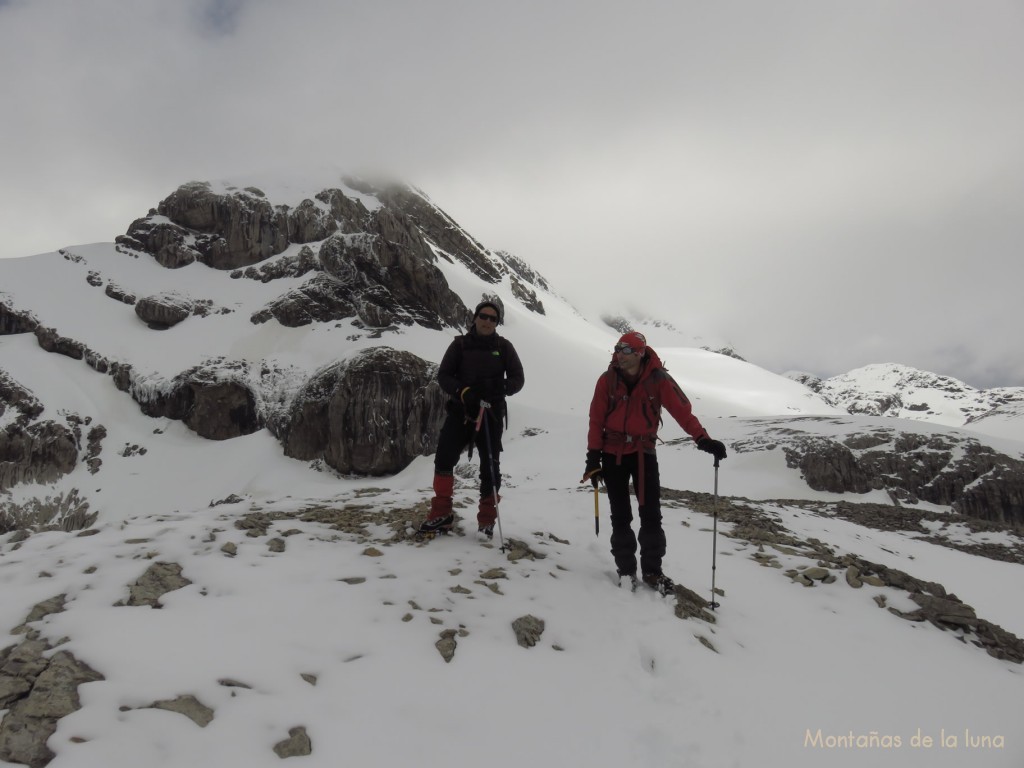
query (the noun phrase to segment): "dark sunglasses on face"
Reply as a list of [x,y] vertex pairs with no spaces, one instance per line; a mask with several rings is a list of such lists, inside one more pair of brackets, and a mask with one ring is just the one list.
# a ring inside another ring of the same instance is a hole
[[486,313],[479,313],[475,316],[482,320],[493,323],[498,323],[498,316]]
[[623,343],[617,343],[614,348],[615,352],[622,353],[628,355],[632,355],[638,351],[631,346],[627,344]]

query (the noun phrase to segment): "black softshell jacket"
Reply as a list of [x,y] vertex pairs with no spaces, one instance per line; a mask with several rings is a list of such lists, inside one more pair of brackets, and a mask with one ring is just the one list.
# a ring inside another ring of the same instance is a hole
[[466,387],[476,387],[483,399],[495,405],[503,402],[505,397],[516,394],[524,387],[525,379],[522,364],[512,344],[496,332],[488,336],[481,336],[472,329],[468,333],[455,338],[447,350],[439,366],[438,379],[441,388],[455,400],[459,402],[459,392]]

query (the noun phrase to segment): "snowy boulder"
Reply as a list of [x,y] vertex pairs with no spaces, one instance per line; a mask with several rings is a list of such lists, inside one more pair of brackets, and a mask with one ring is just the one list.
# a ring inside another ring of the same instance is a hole
[[264,426],[257,410],[255,397],[243,380],[245,373],[243,364],[224,363],[211,366],[199,366],[179,374],[167,385],[152,391],[131,386],[131,393],[147,416],[180,420],[201,437],[220,441],[256,432]]
[[190,299],[176,292],[165,292],[160,294],[145,297],[135,304],[135,311],[138,317],[154,330],[164,330],[177,324],[189,317],[192,313],[194,305]]
[[436,381],[436,366],[410,353],[381,347],[363,351],[352,359],[329,366],[307,382],[294,401],[281,435],[286,456],[305,460],[321,459],[339,472],[380,476],[397,473],[404,468],[417,456],[433,452],[445,409],[445,397]]

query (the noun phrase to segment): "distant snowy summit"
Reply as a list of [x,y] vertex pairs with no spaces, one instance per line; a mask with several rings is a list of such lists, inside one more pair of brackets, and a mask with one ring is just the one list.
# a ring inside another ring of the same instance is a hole
[[1024,438],[1024,387],[1006,387],[978,390],[957,379],[895,363],[868,365],[824,380],[811,374],[793,371],[783,375],[804,384],[822,396],[828,403],[851,413],[924,421],[951,426],[964,426],[988,434],[1019,439]]

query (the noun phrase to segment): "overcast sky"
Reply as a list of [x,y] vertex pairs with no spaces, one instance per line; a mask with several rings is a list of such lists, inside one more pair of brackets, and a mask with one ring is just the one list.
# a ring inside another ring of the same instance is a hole
[[585,310],[630,303],[687,329],[729,339],[746,359],[778,372],[796,368],[828,377],[873,362],[900,362],[960,378],[975,387],[1024,386],[1021,295],[1024,276],[1024,4],[1019,0],[698,1],[492,0],[0,0],[0,257],[25,256],[75,244],[111,240],[183,182],[323,165],[393,174],[421,189],[488,247],[512,251],[542,272],[561,293]]

